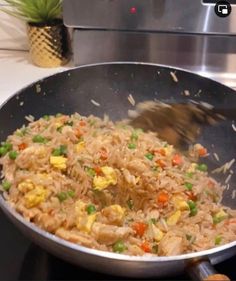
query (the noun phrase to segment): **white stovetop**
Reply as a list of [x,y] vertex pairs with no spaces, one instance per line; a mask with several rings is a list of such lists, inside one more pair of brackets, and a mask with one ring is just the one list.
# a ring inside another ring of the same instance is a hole
[[60,72],[69,68],[69,66],[47,69],[49,68],[40,68],[33,65],[29,60],[28,56],[28,52],[18,51],[0,50],[0,105],[9,97],[22,88],[35,81],[43,78],[58,72]]

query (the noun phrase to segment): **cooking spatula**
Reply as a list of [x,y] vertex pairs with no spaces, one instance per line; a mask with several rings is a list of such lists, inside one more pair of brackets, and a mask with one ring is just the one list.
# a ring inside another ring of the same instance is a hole
[[168,104],[156,101],[144,101],[146,102],[139,103],[134,111],[129,111],[130,125],[136,128],[141,128],[146,131],[153,131],[158,133],[159,137],[171,144],[172,144],[178,147],[188,144],[193,143],[199,135],[203,126],[208,125],[214,125],[226,119],[236,120],[236,108],[229,109],[223,108],[216,108],[204,102],[198,103],[194,102],[186,103],[182,103]]

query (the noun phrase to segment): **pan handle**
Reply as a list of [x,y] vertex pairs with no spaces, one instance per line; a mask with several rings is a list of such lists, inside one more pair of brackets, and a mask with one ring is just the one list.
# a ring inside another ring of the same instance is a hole
[[195,281],[230,281],[230,280],[227,276],[222,274],[218,274],[211,264],[210,261],[206,260],[202,260],[200,261],[196,261],[188,265],[187,271],[191,278]]

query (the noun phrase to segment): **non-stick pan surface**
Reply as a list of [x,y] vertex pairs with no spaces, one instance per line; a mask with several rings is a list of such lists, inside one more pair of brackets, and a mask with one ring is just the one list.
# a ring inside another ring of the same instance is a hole
[[[16,129],[27,123],[25,116],[33,115],[36,119],[46,114],[62,113],[67,114],[78,112],[83,115],[88,115],[92,114],[101,117],[106,113],[113,120],[119,120],[127,117],[128,110],[133,108],[127,98],[131,94],[137,102],[153,99],[169,102],[185,102],[190,99],[205,102],[228,109],[234,107],[236,103],[236,95],[233,90],[216,82],[185,71],[156,65],[133,63],[111,63],[86,66],[81,67],[57,74],[37,82],[20,91],[9,99],[0,109],[0,141],[2,141]],[[18,227],[36,242],[48,250],[74,263],[100,271],[110,273],[111,265],[114,274],[126,276],[146,277],[173,274],[183,269],[188,261],[197,256],[209,257],[213,265],[236,253],[236,242],[211,250],[193,254],[183,255],[178,257],[152,258],[125,257],[120,255],[92,250],[69,243],[49,234],[26,222],[18,215],[10,209],[0,195],[0,205],[3,210]],[[233,159],[236,155],[236,133],[232,127],[232,121],[225,121],[216,126],[205,128],[198,141],[208,148],[211,155],[206,161],[211,170]],[[235,190],[236,174],[234,173],[231,178],[229,187],[224,193],[223,203],[236,209],[236,204],[232,197],[232,191]],[[223,183],[228,175],[219,175],[217,179]],[[219,155],[220,163],[212,156],[215,151]],[[169,72],[174,72],[178,79],[176,83]],[[100,106],[96,106],[90,101],[95,100]],[[189,90],[190,96],[184,95]],[[235,166],[231,168],[235,173]]]

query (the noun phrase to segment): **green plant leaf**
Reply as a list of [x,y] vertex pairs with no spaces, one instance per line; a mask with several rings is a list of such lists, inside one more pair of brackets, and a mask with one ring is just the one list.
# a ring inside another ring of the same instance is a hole
[[56,19],[61,18],[62,12],[62,0],[8,0],[4,0],[7,5],[8,3],[9,7],[4,6],[4,8],[1,8],[0,11],[4,12],[10,15],[31,23],[46,23],[51,22]]

